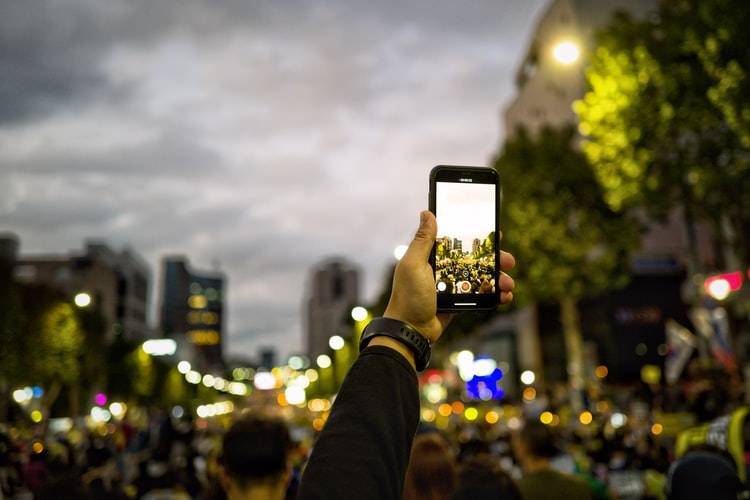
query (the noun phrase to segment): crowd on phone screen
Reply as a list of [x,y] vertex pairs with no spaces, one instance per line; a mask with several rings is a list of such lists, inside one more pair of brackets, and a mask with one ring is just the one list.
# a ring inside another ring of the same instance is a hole
[[[188,417],[177,418],[162,411],[153,411],[146,417],[115,422],[90,430],[79,426],[64,432],[43,434],[43,427],[11,427],[0,423],[0,499],[109,499],[142,498],[147,500],[222,499],[229,488],[260,485],[278,493],[278,498],[294,498],[316,433],[308,426],[242,411],[226,419],[194,420]],[[726,453],[706,445],[676,462],[674,440],[625,425],[613,431],[596,417],[590,426],[547,426],[530,417],[520,429],[498,432],[498,427],[469,421],[444,431],[423,422],[415,439],[404,485],[404,499],[463,499],[486,498],[534,500],[544,498],[574,498],[611,499],[661,498],[666,489],[675,498],[735,498],[740,484],[735,463]],[[649,418],[648,411],[664,410],[689,412],[701,421],[711,420],[736,408],[742,400],[730,382],[713,375],[670,390],[646,385],[627,393],[629,408],[647,407],[647,414],[629,418]]]
[[[437,262],[437,273],[436,280],[438,283],[442,282],[446,284],[445,292],[458,294],[465,293],[493,293],[495,290],[495,281],[493,276],[494,266],[494,259],[485,257],[472,262],[468,262],[459,260],[445,259]],[[468,283],[470,289],[464,289],[461,283]]]

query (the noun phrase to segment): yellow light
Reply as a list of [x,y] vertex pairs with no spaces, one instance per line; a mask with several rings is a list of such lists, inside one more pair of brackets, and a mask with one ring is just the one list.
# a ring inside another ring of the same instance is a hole
[[279,406],[287,406],[287,404],[288,404],[284,393],[279,393],[276,399]]
[[591,412],[588,411],[584,411],[580,413],[579,418],[579,422],[584,425],[589,425],[593,420],[593,416]]
[[596,377],[600,379],[607,377],[608,373],[608,368],[604,365],[600,365],[596,367],[594,372]]
[[425,394],[428,401],[435,404],[446,398],[447,394],[446,388],[439,384],[431,383],[433,384],[428,384],[425,388]]
[[580,50],[577,44],[571,41],[567,40],[558,43],[553,47],[552,54],[556,61],[564,65],[568,65],[577,61],[580,56]]
[[89,306],[91,303],[91,296],[87,293],[82,292],[75,295],[74,300],[75,305],[82,308]]
[[452,405],[452,410],[454,414],[459,414],[463,413],[464,409],[464,405],[463,403],[459,401],[455,401]]
[[517,430],[521,428],[522,422],[520,418],[516,416],[513,416],[508,419],[508,428],[512,430]]
[[325,420],[322,418],[315,418],[313,421],[313,428],[317,431],[321,431],[323,428],[325,424]]
[[554,414],[553,413],[553,418],[551,424],[549,425],[555,426],[559,425],[560,421],[560,417],[558,415]]
[[651,428],[651,430],[652,434],[656,435],[660,435],[663,431],[663,425],[659,423],[654,423]]
[[38,410],[33,410],[30,415],[31,419],[33,422],[38,423],[42,421],[43,417],[42,412]]
[[530,385],[534,383],[536,378],[534,372],[530,370],[526,370],[521,373],[520,379],[522,383],[526,385]]
[[528,387],[524,389],[523,394],[523,399],[527,401],[535,400],[536,396],[536,390],[532,387]]
[[708,292],[711,297],[715,299],[720,301],[726,299],[731,292],[731,285],[728,280],[719,278],[721,279],[716,279],[710,282],[708,286]]
[[395,247],[394,252],[394,257],[398,260],[400,261],[403,257],[408,249],[408,245],[399,245]]
[[318,381],[318,375],[317,371],[311,368],[305,371],[305,375],[311,383],[314,382]]
[[218,331],[214,330],[203,329],[201,330],[192,330],[188,331],[188,340],[192,343],[199,345],[215,345],[219,343],[220,336]]
[[288,387],[284,392],[287,402],[291,405],[299,405],[305,403],[306,399],[306,396],[304,388],[296,386]]
[[438,407],[438,413],[442,416],[446,417],[450,415],[452,412],[452,408],[450,404],[444,403]]
[[362,321],[366,319],[368,315],[368,312],[364,307],[360,306],[355,306],[351,311],[351,317],[356,321]]
[[476,420],[478,416],[478,411],[476,408],[470,407],[464,411],[464,415],[467,420],[472,421]]
[[331,358],[324,354],[322,354],[317,357],[316,361],[318,366],[323,369],[327,368],[331,366]]
[[122,418],[125,413],[127,407],[124,403],[118,402],[114,402],[109,405],[109,410],[113,417],[117,419]]
[[610,410],[610,406],[608,402],[604,400],[602,400],[596,403],[596,410],[601,413],[605,413]]
[[40,442],[39,441],[35,441],[32,446],[32,448],[33,452],[37,454],[41,453],[44,449],[44,445]]
[[435,412],[430,409],[426,408],[421,410],[421,417],[423,421],[428,422],[433,422],[435,419]]
[[344,347],[345,343],[344,339],[340,336],[338,335],[334,335],[329,338],[329,345],[334,351],[338,351]]
[[485,416],[485,419],[488,424],[494,424],[498,422],[499,418],[499,416],[497,412],[493,411],[489,411]]
[[188,298],[188,304],[191,308],[196,309],[204,309],[207,305],[207,298],[203,295],[193,295]]
[[553,415],[552,413],[548,411],[544,411],[540,416],[539,418],[541,423],[548,425],[552,423],[553,419]]

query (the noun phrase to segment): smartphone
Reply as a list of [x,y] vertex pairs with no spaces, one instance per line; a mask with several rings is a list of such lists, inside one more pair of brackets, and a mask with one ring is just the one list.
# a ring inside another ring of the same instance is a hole
[[430,171],[429,208],[436,216],[438,229],[436,242],[431,255],[431,264],[435,274],[438,311],[493,310],[499,306],[499,243],[500,185],[498,173],[492,168],[438,165]]

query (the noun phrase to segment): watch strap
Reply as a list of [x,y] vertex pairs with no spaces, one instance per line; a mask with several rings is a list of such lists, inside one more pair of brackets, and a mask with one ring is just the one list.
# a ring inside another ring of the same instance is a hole
[[414,353],[416,370],[420,372],[424,370],[428,364],[431,354],[431,347],[430,342],[413,327],[407,323],[390,318],[379,317],[372,320],[363,331],[360,342],[360,352],[365,349],[374,336],[386,336],[398,340],[409,348]]

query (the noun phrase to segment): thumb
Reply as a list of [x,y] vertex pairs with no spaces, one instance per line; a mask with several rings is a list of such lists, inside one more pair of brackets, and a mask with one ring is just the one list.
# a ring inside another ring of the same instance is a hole
[[427,262],[435,242],[437,231],[437,224],[435,216],[429,211],[422,211],[420,214],[420,225],[404,256],[404,259],[415,260]]

